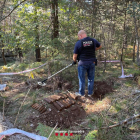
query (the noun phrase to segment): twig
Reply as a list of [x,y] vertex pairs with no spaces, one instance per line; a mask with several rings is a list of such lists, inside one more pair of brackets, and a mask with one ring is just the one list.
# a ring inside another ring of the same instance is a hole
[[[140,113],[138,114],[133,116],[129,118],[118,123],[107,127],[100,127],[103,129],[115,127],[120,125],[127,124],[132,124],[132,120],[131,123],[129,121],[134,119],[138,117],[140,117]],[[136,121],[133,121],[134,124]],[[140,121],[140,120],[139,119],[139,121]]]
[[80,124],[79,124],[75,122],[74,121],[75,124],[81,127],[83,127],[83,129],[92,129],[90,128],[86,128]]
[[53,132],[56,128],[58,124],[59,123],[57,123],[49,135],[48,140],[49,140],[49,139]]
[[[136,120],[134,120],[133,123],[134,125],[134,123],[139,122],[140,122],[140,119]],[[127,121],[127,125],[128,125],[132,124],[132,121],[128,122]]]
[[28,94],[29,94],[30,90],[32,87],[31,85],[22,103],[21,104],[20,108],[19,109],[15,120],[14,125],[15,126],[17,119],[17,118],[22,107],[26,99]]
[[3,120],[5,120],[4,114],[5,106],[5,99],[4,97],[3,106]]
[[137,101],[140,97],[140,94],[134,101],[133,103],[128,106],[125,110],[127,109],[137,102]]
[[[135,102],[132,103],[124,109],[120,111],[122,111],[124,111],[127,110],[130,106],[131,108],[133,104],[135,104],[140,97],[140,95],[138,96],[137,97],[134,101]],[[121,112],[119,111],[120,112],[118,112],[115,114],[113,114],[113,116],[119,113]]]

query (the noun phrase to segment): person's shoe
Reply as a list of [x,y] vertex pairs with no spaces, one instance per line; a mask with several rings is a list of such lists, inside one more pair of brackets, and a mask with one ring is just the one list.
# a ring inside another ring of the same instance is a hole
[[84,96],[79,93],[79,92],[75,92],[75,95],[78,96]]
[[88,97],[87,93],[86,95],[85,93],[84,97]]
[[88,95],[88,97],[92,97],[92,93],[91,95]]

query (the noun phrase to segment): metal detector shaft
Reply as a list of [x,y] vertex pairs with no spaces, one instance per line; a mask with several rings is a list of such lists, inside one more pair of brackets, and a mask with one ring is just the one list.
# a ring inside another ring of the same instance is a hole
[[73,65],[71,64],[69,65],[57,72],[46,79],[41,82],[38,82],[38,83],[40,86],[42,82],[43,85],[43,83],[57,74],[61,72],[71,66]]

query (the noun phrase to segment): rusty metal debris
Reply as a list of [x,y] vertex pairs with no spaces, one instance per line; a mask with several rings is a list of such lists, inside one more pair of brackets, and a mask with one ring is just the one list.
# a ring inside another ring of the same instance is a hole
[[45,112],[46,110],[45,106],[44,105],[40,105],[37,103],[36,103],[32,105],[32,109],[33,107],[34,109],[39,111],[41,114]]
[[[59,111],[62,111],[60,110],[66,109],[76,103],[76,97],[75,95],[70,93],[66,94],[59,93],[61,94],[57,95],[52,95],[44,99],[45,103],[52,105]],[[46,109],[44,105],[40,105],[36,103],[32,105],[32,109],[33,108],[37,110],[41,113],[43,113],[47,110]]]

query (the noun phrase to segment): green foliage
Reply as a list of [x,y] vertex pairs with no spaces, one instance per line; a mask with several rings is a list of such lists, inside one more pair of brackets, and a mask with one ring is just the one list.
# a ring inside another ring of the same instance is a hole
[[96,130],[92,130],[94,131],[90,131],[87,135],[87,137],[86,135],[84,140],[96,140],[98,133],[98,131]]
[[99,134],[99,139],[106,140],[112,140],[112,138],[115,140],[123,140],[125,135],[127,135],[127,131],[123,130],[122,127],[115,127],[111,129],[106,129],[108,130],[105,129],[99,130],[98,136]]
[[121,110],[122,110],[122,108],[121,104],[117,102],[114,106],[117,112]]
[[139,19],[140,13],[140,4],[137,2],[133,2],[129,4],[127,8],[127,12],[133,17],[135,17]]
[[29,67],[28,66],[28,65],[24,63],[22,63],[17,66],[18,69],[23,71],[24,70]]

